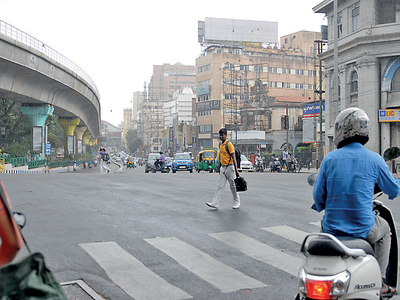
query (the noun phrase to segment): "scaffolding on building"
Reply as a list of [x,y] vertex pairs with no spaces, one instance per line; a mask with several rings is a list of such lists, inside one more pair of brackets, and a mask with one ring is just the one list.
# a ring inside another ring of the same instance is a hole
[[223,123],[227,130],[243,131],[252,130],[256,130],[265,131],[268,127],[270,112],[267,105],[268,95],[268,63],[251,64],[243,65],[237,65],[227,62],[224,67],[222,76],[223,84]]

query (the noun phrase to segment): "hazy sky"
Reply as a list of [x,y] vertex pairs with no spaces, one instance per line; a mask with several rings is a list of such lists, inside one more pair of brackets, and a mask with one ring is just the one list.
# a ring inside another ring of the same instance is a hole
[[123,119],[123,109],[132,107],[132,93],[138,91],[143,91],[144,82],[150,82],[153,65],[172,64],[178,62],[188,65],[195,65],[195,60],[202,52],[197,40],[197,23],[207,17],[278,22],[278,37],[301,30],[320,31],[320,26],[328,24],[323,14],[314,14],[312,8],[323,0],[261,0],[245,1],[205,0],[201,1],[181,0],[160,1],[116,0],[112,1],[96,0],[0,0],[0,19],[23,31],[56,50],[82,68],[94,81],[100,93],[102,119],[117,126]]

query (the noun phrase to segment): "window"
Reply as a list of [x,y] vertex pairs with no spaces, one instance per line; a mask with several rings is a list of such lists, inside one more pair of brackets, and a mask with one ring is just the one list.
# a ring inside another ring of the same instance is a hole
[[353,93],[357,93],[358,91],[358,75],[356,71],[354,71],[351,75],[350,92]]
[[286,74],[287,70],[286,72],[286,68],[282,68],[282,74]]
[[284,115],[282,116],[281,117],[281,129],[283,130],[288,128],[289,123],[288,116]]
[[352,31],[354,31],[358,29],[359,27],[359,7],[357,7],[352,10]]
[[342,16],[339,16],[337,20],[337,26],[338,34],[338,38],[342,37]]
[[263,72],[263,66],[259,65],[255,65],[254,68],[254,72]]

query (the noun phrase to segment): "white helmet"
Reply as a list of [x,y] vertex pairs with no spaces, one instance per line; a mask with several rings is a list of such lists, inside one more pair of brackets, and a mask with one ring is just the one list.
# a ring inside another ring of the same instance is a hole
[[368,142],[369,138],[370,126],[370,121],[365,111],[361,109],[356,107],[352,107],[344,110],[338,115],[335,121],[335,129],[334,140],[336,148],[340,148],[353,142],[358,142],[364,145]]

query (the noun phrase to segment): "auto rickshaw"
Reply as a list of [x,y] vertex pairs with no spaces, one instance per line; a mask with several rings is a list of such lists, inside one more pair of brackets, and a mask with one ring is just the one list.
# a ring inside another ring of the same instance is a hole
[[202,170],[207,171],[211,173],[214,172],[216,159],[214,150],[205,150],[199,152],[196,158],[195,167],[195,168],[198,173]]
[[128,157],[127,160],[127,168],[135,168],[134,159],[133,157]]

